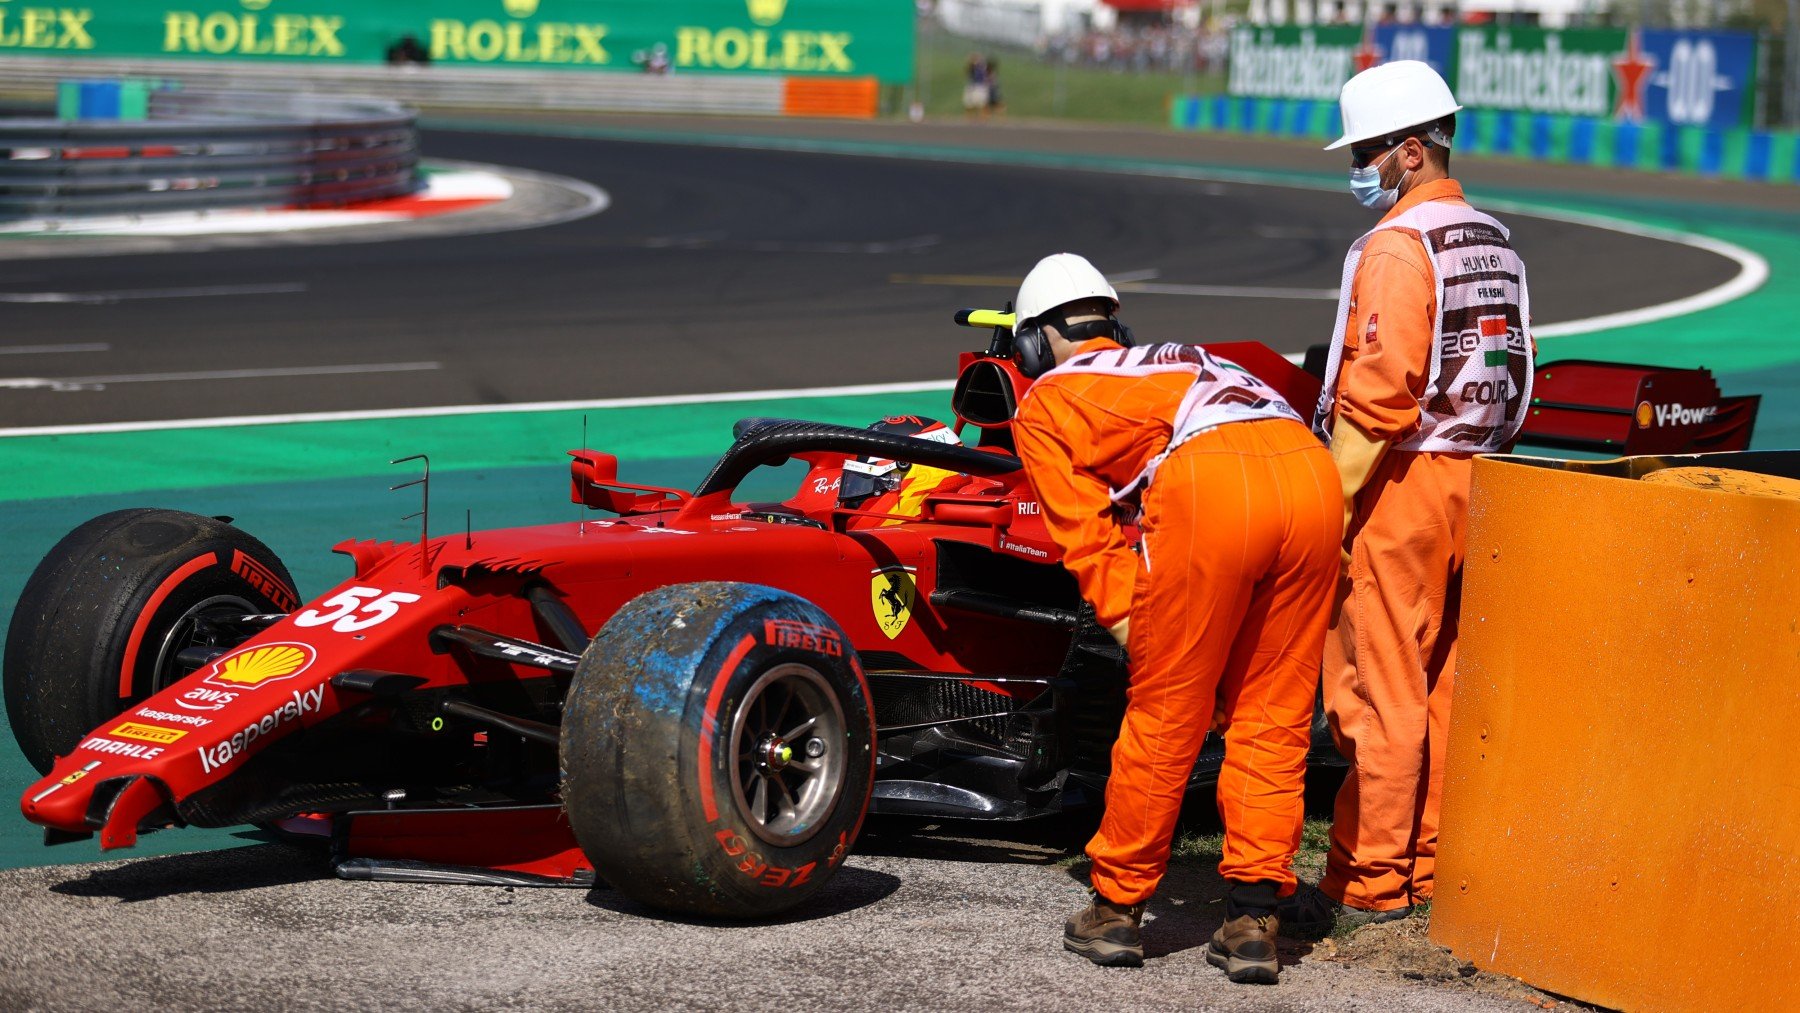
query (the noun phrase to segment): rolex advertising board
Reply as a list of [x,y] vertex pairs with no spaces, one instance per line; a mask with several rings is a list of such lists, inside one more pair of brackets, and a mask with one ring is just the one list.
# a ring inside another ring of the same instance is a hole
[[1334,101],[1344,81],[1360,70],[1390,60],[1417,59],[1431,63],[1449,81],[1459,102],[1469,109],[1487,109],[1719,128],[1753,125],[1757,39],[1748,33],[1604,29],[1555,31],[1531,28],[1463,28],[1378,25],[1365,28],[1331,26],[1242,29],[1233,32],[1229,90],[1232,95]]
[[908,82],[913,74],[913,3],[909,0],[382,0],[85,0],[65,6],[26,0],[0,0],[0,57],[30,55],[382,62],[389,47],[408,35],[419,41],[434,63],[635,72],[658,44],[665,48],[673,72],[813,74],[875,77],[890,83]]

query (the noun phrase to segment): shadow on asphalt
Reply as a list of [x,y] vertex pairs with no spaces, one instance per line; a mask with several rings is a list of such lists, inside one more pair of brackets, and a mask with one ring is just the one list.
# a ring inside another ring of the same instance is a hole
[[771,926],[797,924],[835,916],[879,902],[895,892],[901,885],[900,878],[886,873],[845,865],[839,869],[817,895],[798,909],[776,917],[751,920],[698,917],[671,913],[644,906],[608,888],[596,887],[586,897],[590,905],[623,914],[679,924],[722,928],[765,929]]
[[220,894],[285,885],[331,877],[331,871],[318,850],[281,844],[265,844],[227,850],[147,858],[114,868],[101,869],[48,887],[51,892],[72,897],[117,899],[126,903],[187,894]]

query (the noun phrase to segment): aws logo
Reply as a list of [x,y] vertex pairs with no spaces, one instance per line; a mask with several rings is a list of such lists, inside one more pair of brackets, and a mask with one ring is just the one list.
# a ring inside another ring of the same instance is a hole
[[209,684],[231,689],[255,690],[268,683],[293,677],[306,670],[315,659],[314,649],[306,644],[290,642],[259,645],[230,654],[212,663],[211,670],[204,681]]

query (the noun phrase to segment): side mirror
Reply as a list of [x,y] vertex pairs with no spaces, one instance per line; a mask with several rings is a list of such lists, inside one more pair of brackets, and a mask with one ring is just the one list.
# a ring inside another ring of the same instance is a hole
[[974,353],[963,353],[959,366],[959,374],[951,399],[952,408],[959,421],[983,429],[1007,428],[1016,413],[1018,404],[1032,382],[1020,372],[1013,360]]
[[617,477],[618,460],[615,455],[589,450],[573,450],[568,452],[573,459],[571,466],[571,502],[593,508],[605,510],[622,516],[653,511],[677,506],[691,497],[681,490],[619,482]]

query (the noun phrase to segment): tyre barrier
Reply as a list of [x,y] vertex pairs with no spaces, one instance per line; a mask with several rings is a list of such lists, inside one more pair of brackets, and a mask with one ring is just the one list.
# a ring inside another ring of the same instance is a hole
[[167,91],[150,93],[147,120],[25,118],[0,120],[0,220],[41,219],[235,207],[334,206],[407,195],[420,188],[418,140],[414,112],[392,101],[265,92]]
[[[1483,109],[1460,113],[1456,146],[1459,152],[1516,157],[1545,162],[1686,173],[1704,176],[1786,183],[1800,182],[1800,132],[1742,129],[1723,130]],[[1176,96],[1171,107],[1171,126],[1180,130],[1314,139],[1324,143],[1340,134],[1339,112],[1335,102],[1216,96]]]

